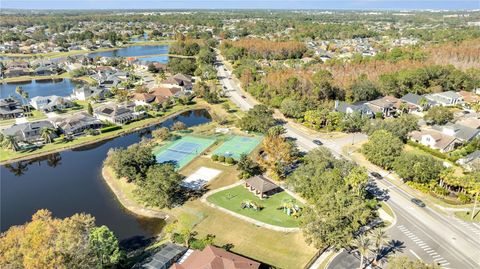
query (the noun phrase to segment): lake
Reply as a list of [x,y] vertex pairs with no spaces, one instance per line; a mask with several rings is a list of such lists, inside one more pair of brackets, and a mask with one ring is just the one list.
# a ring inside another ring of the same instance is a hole
[[79,86],[83,83],[77,80],[63,79],[47,79],[43,80],[36,80],[20,82],[14,82],[4,83],[0,84],[0,98],[5,98],[11,96],[13,96],[19,99],[18,95],[15,91],[16,87],[20,86],[29,93],[29,98],[32,98],[36,96],[47,96],[52,95],[65,96],[69,96],[74,88]]
[[112,148],[126,147],[140,141],[142,137],[150,137],[150,131],[159,127],[171,127],[175,121],[182,121],[189,127],[210,122],[211,118],[206,110],[194,110],[183,113],[156,126],[96,144],[43,157],[38,159],[14,163],[10,165],[4,165],[0,167],[0,204],[1,212],[0,219],[2,232],[14,225],[22,224],[30,220],[32,215],[38,210],[44,208],[50,210],[54,216],[62,218],[78,213],[83,212],[93,215],[96,219],[96,225],[106,225],[113,230],[120,240],[128,241],[137,238],[147,238],[160,232],[165,222],[161,219],[144,218],[130,213],[123,208],[102,178],[101,173],[102,164],[107,155],[108,150]]
[[134,57],[151,55],[160,54],[168,54],[169,50],[169,45],[139,45],[137,46],[131,46],[110,51],[98,52],[94,52],[86,55],[93,58],[98,57]]

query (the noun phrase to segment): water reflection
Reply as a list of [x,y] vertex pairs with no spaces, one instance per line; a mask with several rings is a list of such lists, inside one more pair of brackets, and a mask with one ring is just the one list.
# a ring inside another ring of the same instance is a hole
[[120,205],[102,178],[101,173],[101,167],[109,149],[114,148],[126,147],[140,141],[142,137],[150,137],[149,131],[159,127],[171,127],[175,121],[182,121],[189,127],[210,122],[211,118],[206,110],[185,112],[154,127],[105,141],[86,146],[75,150],[70,150],[52,154],[26,161],[22,161],[6,165],[0,166],[0,220],[2,233],[13,225],[22,224],[30,220],[33,213],[42,208],[49,209],[56,217],[63,218],[81,212],[93,215],[96,219],[96,225],[106,225],[112,229],[121,240],[135,238],[147,239],[161,231],[165,222],[160,219],[150,219],[133,215]]

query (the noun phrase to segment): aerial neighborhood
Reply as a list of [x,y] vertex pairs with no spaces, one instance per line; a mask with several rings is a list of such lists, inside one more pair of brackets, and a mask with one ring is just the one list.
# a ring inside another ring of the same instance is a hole
[[[352,6],[351,1],[327,2],[336,8],[323,10],[316,1],[247,1],[251,7],[240,1],[229,1],[230,9],[212,0],[200,11],[189,7],[191,1],[166,1],[177,8],[162,10],[155,1],[98,1],[94,9],[92,1],[7,1],[0,11],[0,165],[1,196],[0,268],[42,268],[255,269],[259,268],[312,269],[395,269],[480,268],[480,55],[480,11],[464,3],[419,3],[428,7],[421,9],[411,2],[365,1]],[[382,4],[395,6],[391,11]]]

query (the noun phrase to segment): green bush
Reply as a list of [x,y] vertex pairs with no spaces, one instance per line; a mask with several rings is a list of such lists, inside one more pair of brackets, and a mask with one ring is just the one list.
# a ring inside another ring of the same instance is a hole
[[409,181],[405,183],[407,184],[407,185],[424,193],[428,193],[430,190],[427,184],[418,183],[411,181]]
[[461,193],[459,194],[458,195],[458,200],[465,204],[469,203],[471,200],[471,198],[469,196],[462,193]]
[[115,125],[111,125],[113,126],[108,126],[100,129],[101,134],[102,133],[106,133],[121,129],[121,126]]
[[449,193],[449,191],[439,186],[435,186],[433,190],[434,193],[441,196],[447,196]]
[[180,244],[184,244],[184,238],[181,234],[175,233],[173,233],[172,236],[171,240],[175,243]]
[[218,161],[221,162],[225,162],[225,156],[221,155],[222,156],[218,156]]
[[235,160],[231,157],[226,157],[225,160],[226,163],[229,164],[234,164],[235,162]]
[[433,149],[429,147],[415,142],[408,139],[407,144],[420,149],[437,157],[448,161],[449,157],[448,155],[437,150]]
[[211,157],[212,161],[218,161],[219,156],[215,154],[214,153]]

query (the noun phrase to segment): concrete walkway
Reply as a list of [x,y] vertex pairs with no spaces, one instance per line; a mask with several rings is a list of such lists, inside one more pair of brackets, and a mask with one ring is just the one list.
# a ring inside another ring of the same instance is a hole
[[265,223],[251,218],[231,211],[222,207],[216,205],[207,201],[208,196],[212,195],[215,193],[228,189],[244,184],[243,180],[235,183],[224,187],[213,190],[208,192],[202,196],[201,201],[206,204],[225,213],[235,217],[251,223],[257,226],[276,231],[289,233],[292,232],[297,232],[301,230],[298,228],[292,228],[282,227]]

